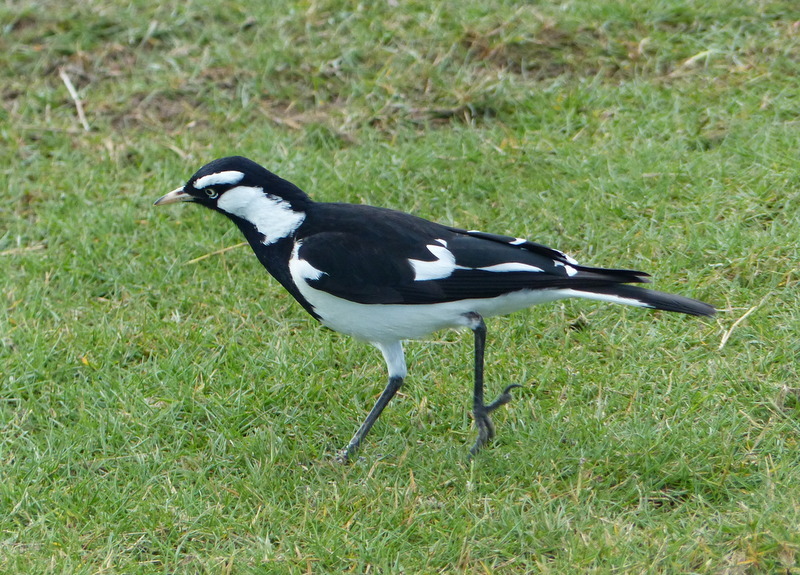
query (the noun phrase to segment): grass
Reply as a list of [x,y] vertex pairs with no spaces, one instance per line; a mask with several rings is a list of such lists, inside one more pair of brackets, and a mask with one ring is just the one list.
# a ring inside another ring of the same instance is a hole
[[[800,11],[791,0],[503,2],[377,2],[374,6],[342,0],[309,0],[295,3],[94,1],[72,3],[19,0],[0,7],[0,154],[3,177],[0,231],[0,571],[11,573],[800,573],[800,385],[798,381],[798,270],[800,106],[795,75],[800,51]],[[153,209],[150,204],[208,160],[231,152],[251,156],[322,200],[364,202],[402,209],[446,223],[527,237],[564,249],[588,264],[631,267],[654,273],[657,287],[712,301],[724,311],[713,322],[572,300],[489,321],[489,389],[520,381],[527,387],[498,418],[498,443],[470,464],[465,457],[474,434],[469,413],[470,336],[447,331],[406,346],[412,376],[368,438],[360,461],[346,468],[330,462],[368,410],[384,383],[384,367],[376,350],[317,327],[242,248],[188,263],[241,240],[229,222],[197,208]],[[74,84],[91,128],[84,132],[59,70]]]

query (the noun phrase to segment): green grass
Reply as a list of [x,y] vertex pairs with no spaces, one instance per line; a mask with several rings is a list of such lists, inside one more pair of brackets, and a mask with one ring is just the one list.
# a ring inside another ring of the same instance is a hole
[[[800,11],[793,0],[502,2],[250,2],[40,2],[21,0],[0,6],[0,442],[0,571],[7,573],[800,573],[799,235]],[[316,326],[243,247],[190,264],[190,260],[240,242],[237,229],[208,211],[185,206],[154,210],[151,203],[214,157],[244,153],[298,184],[318,200],[362,202],[403,209],[447,224],[525,236],[566,250],[587,264],[636,268],[654,273],[656,287],[712,301],[723,310],[712,322],[578,301],[560,302],[489,322],[489,394],[515,381],[527,385],[497,418],[499,440],[470,464],[465,457],[474,437],[469,411],[471,336],[447,331],[407,345],[411,378],[371,433],[357,464],[338,466],[330,458],[347,441],[384,385],[384,365],[376,350]],[[59,70],[76,86],[91,130],[83,131]]]

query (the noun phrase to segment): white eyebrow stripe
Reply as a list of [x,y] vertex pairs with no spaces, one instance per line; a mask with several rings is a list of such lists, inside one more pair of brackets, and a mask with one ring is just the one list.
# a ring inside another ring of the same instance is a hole
[[242,172],[234,170],[229,170],[210,174],[197,179],[193,184],[194,188],[199,190],[214,185],[233,185],[239,183],[244,178],[244,174]]

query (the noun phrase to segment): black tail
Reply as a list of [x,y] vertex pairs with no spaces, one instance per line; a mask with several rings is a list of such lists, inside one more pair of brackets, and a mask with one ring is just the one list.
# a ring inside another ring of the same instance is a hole
[[636,286],[619,284],[607,286],[589,288],[585,290],[575,290],[580,297],[609,301],[642,307],[645,307],[697,316],[712,316],[717,312],[714,307],[701,301],[677,295],[651,290]]

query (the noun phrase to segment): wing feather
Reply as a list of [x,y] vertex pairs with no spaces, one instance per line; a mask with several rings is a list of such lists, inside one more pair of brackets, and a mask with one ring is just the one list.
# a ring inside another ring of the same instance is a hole
[[298,257],[322,272],[318,277],[305,279],[311,286],[342,298],[366,304],[421,304],[477,298],[491,298],[515,291],[530,289],[588,288],[647,281],[647,273],[630,270],[614,270],[581,266],[560,251],[521,239],[447,227],[400,212],[363,206],[364,214],[354,214],[351,205],[349,212],[327,214],[326,221],[337,221],[336,229],[324,230],[300,238]]

